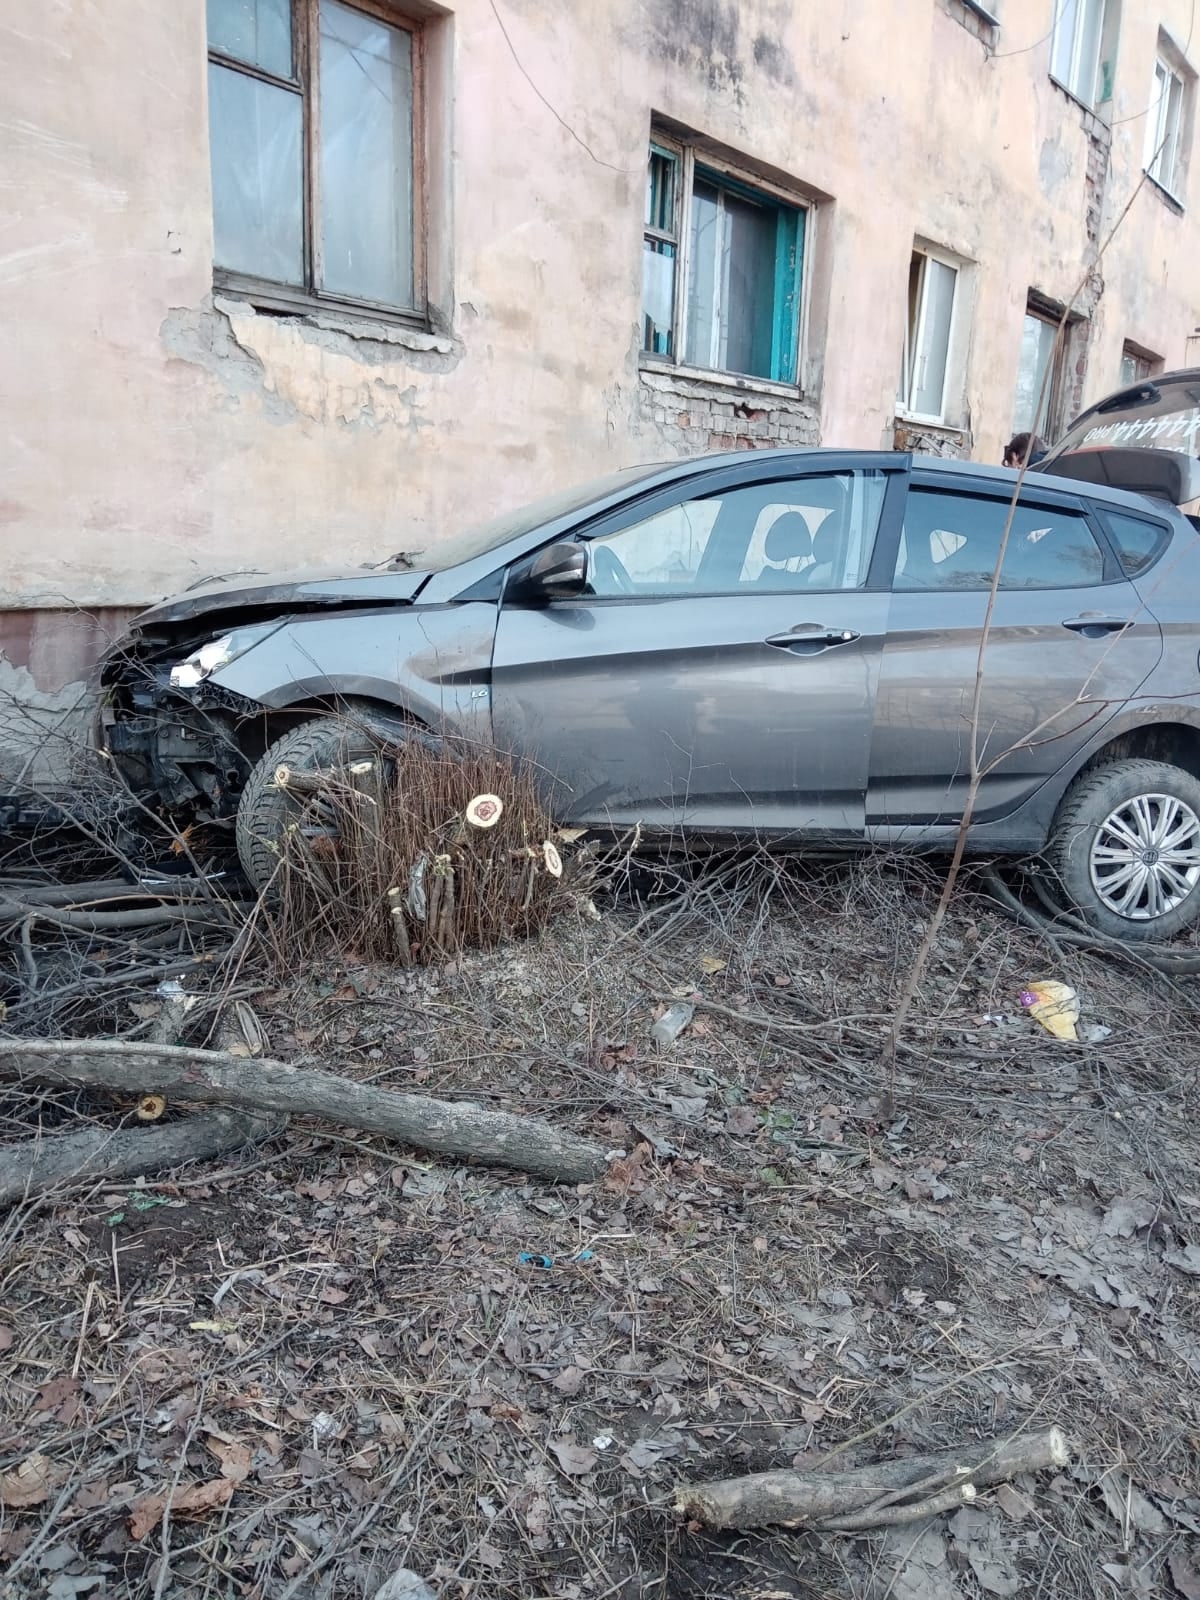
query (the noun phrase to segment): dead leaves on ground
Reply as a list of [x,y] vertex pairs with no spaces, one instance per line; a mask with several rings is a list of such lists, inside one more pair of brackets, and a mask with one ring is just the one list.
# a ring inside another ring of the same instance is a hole
[[25,1458],[13,1471],[0,1476],[0,1506],[10,1510],[24,1510],[39,1506],[46,1501],[55,1482],[55,1467],[45,1454],[36,1452]]
[[222,1478],[179,1487],[173,1491],[142,1496],[131,1508],[129,1520],[130,1535],[136,1541],[142,1540],[155,1528],[161,1525],[165,1513],[180,1520],[201,1518],[230,1500],[236,1484],[230,1479]]
[[129,1530],[133,1541],[140,1541],[161,1524],[165,1514],[177,1519],[198,1520],[225,1505],[250,1472],[253,1458],[249,1447],[237,1441],[211,1437],[207,1446],[220,1463],[221,1474],[218,1478],[141,1496],[130,1509]]

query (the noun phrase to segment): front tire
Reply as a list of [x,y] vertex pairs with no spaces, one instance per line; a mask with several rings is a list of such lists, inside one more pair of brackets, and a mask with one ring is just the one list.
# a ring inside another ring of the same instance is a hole
[[242,869],[254,890],[261,893],[271,882],[279,867],[279,842],[289,824],[295,821],[301,810],[296,798],[276,786],[273,778],[280,764],[302,772],[344,765],[376,755],[380,744],[368,728],[333,714],[307,721],[290,730],[270,745],[251,771],[239,799],[235,828],[236,845]]
[[1135,759],[1108,762],[1082,774],[1059,804],[1047,852],[1069,907],[1093,928],[1110,937],[1126,941],[1150,942],[1170,940],[1200,919],[1200,780],[1182,769],[1163,762]]

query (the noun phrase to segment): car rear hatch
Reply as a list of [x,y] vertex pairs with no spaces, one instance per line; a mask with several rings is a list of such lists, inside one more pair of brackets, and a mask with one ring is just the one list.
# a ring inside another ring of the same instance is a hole
[[1039,472],[1138,493],[1180,507],[1200,498],[1200,369],[1188,369],[1149,378],[1112,394],[1080,415],[1065,435],[1036,466]]

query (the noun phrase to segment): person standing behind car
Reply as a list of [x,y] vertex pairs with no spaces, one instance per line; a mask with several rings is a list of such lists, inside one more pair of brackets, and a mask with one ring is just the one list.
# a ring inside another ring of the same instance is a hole
[[1033,468],[1047,455],[1048,447],[1042,437],[1023,431],[1014,436],[1004,449],[1002,465],[1011,468],[1020,468],[1028,453],[1027,468]]

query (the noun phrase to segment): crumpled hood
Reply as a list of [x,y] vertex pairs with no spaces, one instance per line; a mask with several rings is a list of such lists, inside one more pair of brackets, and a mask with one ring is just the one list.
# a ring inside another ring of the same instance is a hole
[[275,573],[243,573],[210,579],[181,594],[174,595],[145,610],[135,620],[135,628],[190,621],[217,612],[235,625],[237,610],[246,609],[258,616],[271,613],[282,614],[293,608],[381,605],[412,602],[429,578],[430,572],[360,567],[317,569]]

